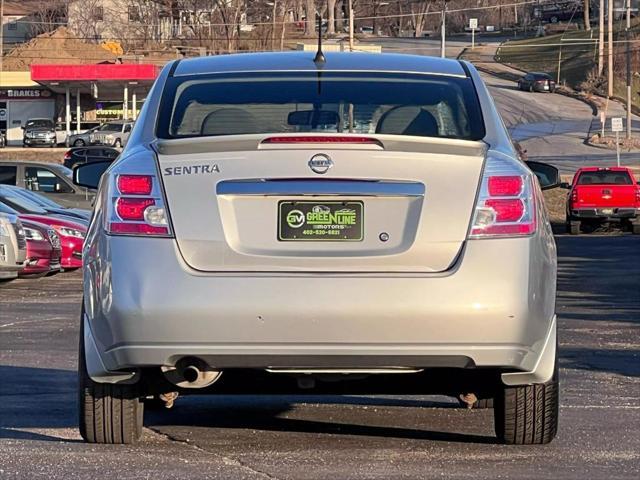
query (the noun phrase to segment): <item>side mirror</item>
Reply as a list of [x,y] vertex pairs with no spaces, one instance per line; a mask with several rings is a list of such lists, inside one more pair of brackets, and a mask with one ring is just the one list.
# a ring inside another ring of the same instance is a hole
[[567,182],[561,182],[559,186],[560,188],[565,189],[571,189],[571,184]]
[[90,189],[97,189],[99,185],[101,177],[113,162],[111,161],[99,161],[95,162],[87,163],[75,166],[73,170],[73,184]]
[[544,163],[533,161],[525,161],[527,165],[537,177],[542,190],[552,189],[560,186],[560,175],[558,169],[551,165]]

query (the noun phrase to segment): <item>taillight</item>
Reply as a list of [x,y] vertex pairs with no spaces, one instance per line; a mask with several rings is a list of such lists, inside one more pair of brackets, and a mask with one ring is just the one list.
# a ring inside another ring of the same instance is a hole
[[[122,235],[161,236],[166,237],[172,235],[166,204],[156,169],[155,159],[145,152],[145,157],[123,162],[110,173],[106,203],[105,228],[108,233]],[[129,164],[135,165],[135,172],[129,172]]]
[[577,203],[578,199],[578,193],[576,188],[574,188],[571,192],[571,202],[573,203]]
[[117,184],[119,192],[126,195],[147,195],[151,194],[153,183],[153,177],[150,175],[123,175],[118,176]]
[[146,208],[152,205],[155,205],[155,200],[150,198],[133,198],[124,197],[116,199],[116,212],[122,220],[131,221],[145,221],[144,215]]
[[71,153],[71,151],[66,151],[64,155],[63,160],[70,160],[72,156]]
[[486,238],[508,236],[530,235],[536,231],[536,201],[533,175],[522,165],[511,159],[494,156],[490,156],[487,160],[474,215],[470,238]]

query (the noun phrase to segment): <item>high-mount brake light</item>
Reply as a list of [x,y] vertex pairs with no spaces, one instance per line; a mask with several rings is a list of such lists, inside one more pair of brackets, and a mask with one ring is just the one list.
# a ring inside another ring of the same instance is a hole
[[477,239],[510,236],[520,236],[533,234],[536,230],[536,192],[533,175],[518,163],[510,159],[490,155],[487,160],[475,209],[474,219],[470,235],[471,239]]
[[[136,164],[136,174],[114,172],[109,180],[108,197],[108,206],[105,218],[105,228],[109,234],[144,236],[172,236],[172,231],[165,206],[166,202],[156,174],[155,160],[152,156],[146,164],[146,157]],[[121,169],[127,168],[124,164]]]
[[124,195],[150,195],[153,187],[153,177],[150,175],[119,175],[118,177],[117,184],[119,192]]
[[347,135],[341,136],[278,136],[265,138],[261,143],[264,144],[310,144],[327,143],[350,144],[368,144],[382,146],[381,142],[375,138]]

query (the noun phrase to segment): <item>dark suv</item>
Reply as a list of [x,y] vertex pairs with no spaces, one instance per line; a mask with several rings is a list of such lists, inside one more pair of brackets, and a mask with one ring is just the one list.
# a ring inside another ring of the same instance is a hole
[[28,147],[38,145],[48,146],[54,148],[57,144],[54,120],[43,118],[28,119],[23,128],[23,146]]

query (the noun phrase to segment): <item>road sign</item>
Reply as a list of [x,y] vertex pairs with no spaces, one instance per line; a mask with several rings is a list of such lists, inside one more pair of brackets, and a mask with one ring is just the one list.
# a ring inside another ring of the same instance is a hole
[[472,51],[475,47],[475,31],[478,27],[478,19],[476,18],[470,18],[469,22],[469,26],[471,30],[472,34]]
[[619,132],[623,131],[623,120],[621,117],[611,118],[611,126],[612,132]]

